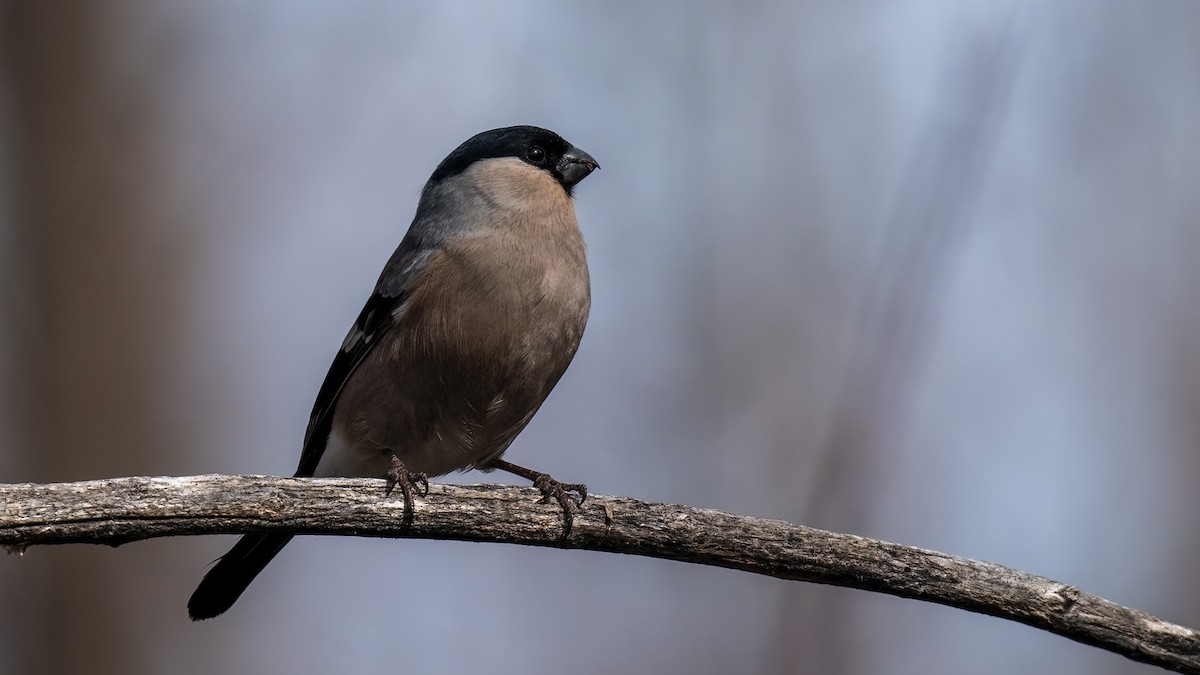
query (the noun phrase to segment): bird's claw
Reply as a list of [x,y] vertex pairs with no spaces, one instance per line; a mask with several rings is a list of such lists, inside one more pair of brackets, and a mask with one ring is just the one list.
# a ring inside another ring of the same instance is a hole
[[[566,538],[572,529],[574,512],[577,508],[581,507],[587,496],[587,489],[585,484],[569,484],[561,483],[547,474],[541,473],[533,481],[534,487],[541,491],[543,496],[539,504],[549,504],[552,498],[559,504],[563,512],[563,531],[562,538]],[[574,498],[570,493],[578,493],[578,499]]]
[[[400,459],[393,455],[391,459],[391,466],[385,475],[386,484],[385,497],[390,496],[396,487],[400,487],[404,500],[404,523],[409,526],[412,522],[414,511],[414,493],[424,497],[428,496],[429,490],[429,484],[427,474],[423,472],[410,472]],[[421,489],[417,490],[418,485]]]

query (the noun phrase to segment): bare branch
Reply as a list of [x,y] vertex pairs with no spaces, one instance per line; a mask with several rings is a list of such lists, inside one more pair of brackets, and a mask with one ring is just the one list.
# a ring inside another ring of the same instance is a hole
[[383,498],[382,480],[312,479],[209,475],[154,478],[136,477],[56,484],[0,484],[0,545],[17,554],[30,545],[75,543],[116,544],[162,536],[257,532],[439,539],[507,543],[625,553],[729,568],[781,578],[843,586],[933,602],[1024,623],[1140,661],[1184,673],[1200,673],[1200,632],[1110,602],[1062,583],[998,565],[880,541],[706,509],[651,503],[619,497],[592,496],[576,516],[570,538],[562,540],[558,505],[539,505],[536,490],[497,486],[432,485],[428,498],[418,498],[411,528],[403,527],[403,500]]

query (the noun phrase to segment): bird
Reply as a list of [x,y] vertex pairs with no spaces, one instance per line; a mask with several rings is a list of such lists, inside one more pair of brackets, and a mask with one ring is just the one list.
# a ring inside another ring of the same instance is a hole
[[[556,500],[562,510],[564,538],[569,536],[574,511],[587,497],[586,485],[561,483],[546,474],[503,461],[502,455],[532,418],[573,360],[586,325],[591,301],[585,246],[574,208],[574,188],[599,166],[595,159],[554,132],[537,126],[512,126],[481,132],[459,145],[437,166],[421,191],[414,218],[337,353],[315,399],[295,477],[385,477],[388,496],[398,486],[405,500],[405,523],[412,523],[414,493],[428,494],[428,478],[455,471],[499,469],[531,480],[543,495],[541,504]],[[246,534],[210,568],[188,602],[189,617],[196,621],[224,614],[291,538],[290,534]]]

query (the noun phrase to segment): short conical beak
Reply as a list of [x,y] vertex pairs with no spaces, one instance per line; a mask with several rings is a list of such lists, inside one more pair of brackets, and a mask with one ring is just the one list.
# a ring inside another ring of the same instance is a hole
[[572,145],[562,156],[556,168],[561,176],[565,185],[571,187],[584,179],[593,171],[599,168],[598,163],[586,152]]

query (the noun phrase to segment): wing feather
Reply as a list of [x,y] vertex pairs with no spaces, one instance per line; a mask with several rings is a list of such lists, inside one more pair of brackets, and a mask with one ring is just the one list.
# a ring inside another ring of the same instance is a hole
[[407,238],[392,256],[372,295],[366,303],[335,357],[319,391],[311,414],[298,467],[294,476],[301,477],[312,476],[317,468],[331,432],[334,414],[339,396],[359,366],[391,328],[401,319],[413,280],[422,273],[430,256],[430,251],[418,252]]

